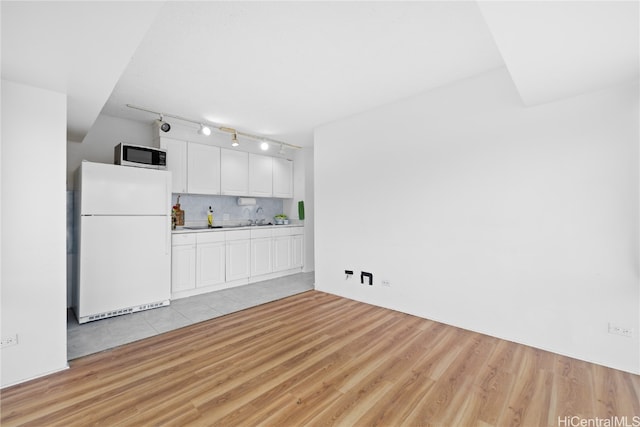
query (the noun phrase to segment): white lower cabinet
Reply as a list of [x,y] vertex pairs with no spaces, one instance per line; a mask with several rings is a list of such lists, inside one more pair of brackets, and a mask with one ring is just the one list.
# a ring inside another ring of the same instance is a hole
[[273,271],[276,272],[302,268],[304,263],[304,250],[303,227],[289,227],[291,228],[274,229],[273,248]]
[[195,289],[196,284],[196,239],[195,235],[183,235],[177,234],[172,236],[171,280],[172,292],[178,292]]
[[304,265],[304,237],[302,234],[292,235],[292,261],[291,268],[302,268]]
[[192,233],[175,233],[172,237],[172,298],[180,298],[200,294],[214,290],[285,276],[302,270],[304,260],[303,227],[257,228],[226,231],[208,231]]
[[285,237],[275,237],[273,241],[274,254],[273,259],[273,271],[275,272],[287,270],[291,268],[291,239],[290,235]]
[[226,278],[225,273],[226,268],[225,261],[226,255],[224,233],[197,233],[196,262],[196,287],[203,287],[224,283]]
[[231,281],[248,278],[250,275],[250,232],[246,230],[227,232],[226,251],[226,281]]
[[280,229],[274,229],[273,246],[273,271],[276,272],[287,270],[291,268],[292,249],[291,234],[290,228],[284,228]]
[[272,272],[272,234],[271,229],[261,229],[257,230],[251,230],[251,276],[253,277],[268,274]]

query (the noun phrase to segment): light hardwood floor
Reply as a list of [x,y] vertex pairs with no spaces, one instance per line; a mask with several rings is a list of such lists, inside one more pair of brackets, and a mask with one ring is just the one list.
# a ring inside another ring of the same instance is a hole
[[72,361],[68,370],[2,390],[0,424],[4,427],[19,425],[43,426],[146,425],[297,426],[301,425],[388,426],[438,425],[443,426],[571,426],[578,422],[603,419],[640,423],[640,377],[491,337],[315,291],[305,293],[204,322]]

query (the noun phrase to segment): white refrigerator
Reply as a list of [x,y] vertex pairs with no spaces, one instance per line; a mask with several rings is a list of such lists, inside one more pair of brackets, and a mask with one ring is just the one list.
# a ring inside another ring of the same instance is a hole
[[101,319],[167,305],[170,301],[171,259],[171,173],[166,171],[90,162],[84,161],[77,170],[75,178],[76,190],[75,195],[77,258],[77,278],[73,296],[73,308],[80,323]]

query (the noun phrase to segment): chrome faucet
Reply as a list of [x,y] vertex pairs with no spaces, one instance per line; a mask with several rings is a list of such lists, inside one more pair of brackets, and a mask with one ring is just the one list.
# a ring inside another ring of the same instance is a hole
[[260,206],[258,206],[255,213],[256,221],[255,219],[256,226],[257,224],[261,224],[264,222],[264,218],[262,218],[258,219],[258,215],[261,211],[263,215],[264,213],[263,208]]

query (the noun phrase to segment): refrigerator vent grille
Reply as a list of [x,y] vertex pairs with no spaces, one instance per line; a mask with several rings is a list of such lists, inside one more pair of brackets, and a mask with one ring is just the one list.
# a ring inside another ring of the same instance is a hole
[[123,309],[111,311],[110,312],[100,313],[95,315],[89,316],[88,321],[97,320],[105,318],[112,317],[124,314],[132,313],[133,312],[133,308],[126,308],[128,309]]
[[145,304],[133,307],[125,308],[102,313],[95,314],[81,319],[80,323],[108,318],[140,311],[142,311],[164,306],[169,305],[171,301],[167,300],[163,301]]

